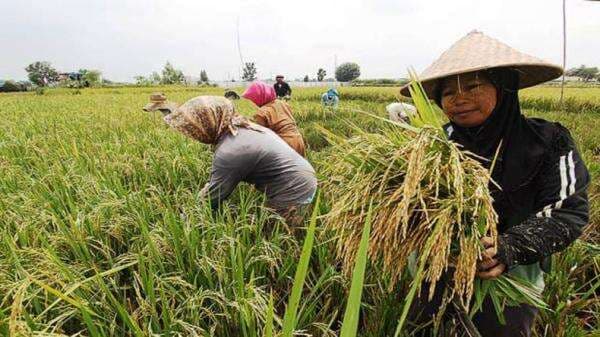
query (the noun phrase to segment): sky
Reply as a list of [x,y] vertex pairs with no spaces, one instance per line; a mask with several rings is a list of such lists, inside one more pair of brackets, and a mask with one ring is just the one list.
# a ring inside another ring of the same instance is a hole
[[[280,73],[289,78],[316,77],[317,68],[323,68],[332,76],[335,63],[356,62],[361,66],[361,78],[404,78],[410,66],[420,72],[456,41],[475,28],[524,52],[562,65],[562,0],[443,1],[415,0],[396,1],[388,0],[303,0],[299,1],[233,0],[30,0],[0,1],[0,79],[26,79],[25,67],[36,60],[48,61],[60,71],[74,71],[81,68],[100,70],[105,78],[115,81],[133,81],[133,77],[161,70],[167,60],[187,75],[197,76],[204,68],[211,80],[240,79],[241,62],[255,62],[259,78],[269,78]],[[600,3],[581,0],[567,0],[567,68],[582,64],[600,66]],[[240,51],[237,45],[239,24]]]

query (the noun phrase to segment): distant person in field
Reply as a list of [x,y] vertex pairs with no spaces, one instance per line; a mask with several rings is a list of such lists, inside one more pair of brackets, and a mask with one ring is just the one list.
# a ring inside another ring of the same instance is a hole
[[[501,42],[474,30],[457,42],[419,76],[425,92],[443,111],[449,120],[444,128],[449,138],[477,156],[482,165],[492,170],[491,174],[494,181],[489,186],[494,201],[493,206],[499,217],[498,238],[486,237],[481,242],[484,251],[477,265],[476,277],[482,280],[494,279],[504,274],[524,279],[541,291],[544,287],[544,272],[549,270],[552,256],[565,249],[579,237],[589,220],[589,204],[587,192],[590,181],[590,175],[569,131],[558,123],[524,116],[521,111],[518,93],[520,89],[530,87],[559,77],[564,72],[561,67],[520,52]],[[491,298],[485,298],[480,311],[475,312],[472,321],[483,337],[530,337],[537,309],[526,304],[503,307],[505,324],[500,323]],[[441,292],[446,286],[440,281],[433,294],[429,294],[429,285],[425,283],[417,304],[412,309],[414,322],[418,324],[431,320],[441,305]],[[402,95],[411,96],[407,86],[401,89]],[[451,322],[454,316],[451,311],[444,321]],[[451,282],[451,272],[445,282]]]
[[321,103],[323,107],[333,108],[337,108],[337,107],[339,103],[339,94],[336,89],[332,88],[326,92],[322,94],[321,99]]
[[177,109],[178,105],[177,103],[168,100],[164,93],[154,93],[150,95],[150,102],[143,107],[143,110],[148,112],[159,111],[165,116],[171,113]]
[[260,191],[266,194],[268,206],[284,217],[289,225],[300,225],[307,209],[316,193],[317,183],[314,170],[310,163],[296,152],[271,130],[252,122],[236,113],[233,103],[224,97],[214,96],[199,96],[186,102],[175,111],[164,118],[168,125],[186,135],[205,144],[211,145],[214,152],[209,182],[202,191],[202,195],[210,200],[211,207],[215,208],[230,195],[240,182],[246,182],[253,185]]
[[240,97],[235,91],[231,90],[226,90],[224,94],[224,97],[229,99],[232,100],[236,100],[240,99]]
[[276,93],[277,97],[278,98],[288,100],[291,98],[292,91],[290,86],[289,85],[289,84],[284,81],[284,76],[282,75],[277,75],[276,78],[276,82],[273,87]]
[[257,81],[252,83],[241,96],[251,101],[259,107],[254,116],[254,121],[258,124],[270,129],[278,135],[290,146],[303,157],[305,156],[305,146],[303,138],[293,117],[291,107],[284,101],[277,99],[273,87],[261,81]]
[[416,108],[412,105],[407,103],[399,102],[395,102],[387,105],[386,110],[388,114],[389,119],[393,121],[398,122],[410,123],[410,116],[415,115],[417,112]]

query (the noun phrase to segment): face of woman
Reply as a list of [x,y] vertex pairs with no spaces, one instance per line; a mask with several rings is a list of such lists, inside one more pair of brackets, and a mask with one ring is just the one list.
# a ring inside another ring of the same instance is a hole
[[469,73],[450,77],[442,80],[441,100],[442,108],[447,117],[453,122],[462,127],[475,127],[483,124],[491,114],[497,103],[497,90],[485,75],[479,73]]

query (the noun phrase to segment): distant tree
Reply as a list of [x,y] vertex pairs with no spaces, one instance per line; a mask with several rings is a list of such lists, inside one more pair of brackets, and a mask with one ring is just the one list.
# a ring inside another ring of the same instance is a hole
[[599,69],[596,67],[586,67],[585,65],[581,65],[581,66],[576,68],[572,68],[566,71],[566,75],[568,76],[572,76],[579,77],[586,82],[594,79],[600,76]]
[[101,84],[101,72],[97,70],[80,69],[79,72],[81,75],[81,81],[85,87],[93,86],[96,86]]
[[162,77],[160,83],[163,84],[180,84],[182,83],[186,80],[182,71],[174,68],[170,62],[167,62],[164,67],[162,71]]
[[345,82],[352,81],[360,76],[360,68],[358,64],[349,62],[348,63],[344,63],[337,67],[335,73],[335,77],[338,81]]
[[162,81],[161,75],[158,72],[154,71],[154,73],[153,71],[149,77],[148,76],[148,81],[152,82],[150,83],[156,85],[161,83]]
[[33,83],[39,86],[44,86],[58,81],[58,73],[55,68],[53,68],[49,62],[41,61],[37,61],[27,66],[25,69],[27,71],[29,80]]
[[305,77],[303,79],[304,82],[309,82],[310,80],[309,76],[307,75],[305,75]]
[[323,80],[326,76],[326,71],[324,69],[320,68],[319,67],[317,74],[317,79],[319,82],[323,81]]
[[244,66],[242,79],[245,81],[253,81],[257,78],[256,77],[257,70],[254,62],[246,62]]
[[205,70],[202,70],[200,73],[200,81],[206,83],[208,83],[209,79]]
[[14,92],[25,91],[27,90],[27,86],[25,83],[21,82],[17,82],[9,80],[5,82],[1,85],[0,86],[0,92]]
[[136,85],[141,86],[150,86],[154,84],[152,80],[153,79],[148,78],[144,76],[138,75],[139,76],[135,76],[134,79],[136,83]]

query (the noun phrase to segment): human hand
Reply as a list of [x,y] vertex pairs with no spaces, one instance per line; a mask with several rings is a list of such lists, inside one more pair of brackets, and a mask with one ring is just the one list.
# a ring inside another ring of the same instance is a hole
[[477,263],[477,272],[476,276],[482,279],[493,279],[499,277],[506,269],[506,265],[502,263],[495,258],[497,253],[497,248],[494,241],[491,237],[484,237],[481,241],[485,249],[482,255],[482,259]]

